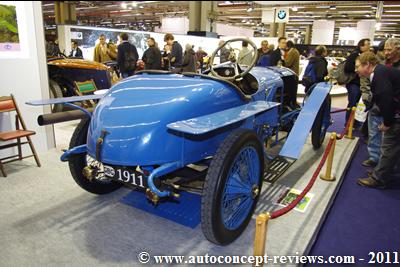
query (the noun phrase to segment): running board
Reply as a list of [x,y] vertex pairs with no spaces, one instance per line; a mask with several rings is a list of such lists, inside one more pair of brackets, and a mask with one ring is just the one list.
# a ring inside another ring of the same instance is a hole
[[273,183],[281,177],[286,171],[294,162],[295,161],[289,161],[285,158],[280,156],[277,156],[270,162],[266,168],[264,175],[264,181],[269,183]]

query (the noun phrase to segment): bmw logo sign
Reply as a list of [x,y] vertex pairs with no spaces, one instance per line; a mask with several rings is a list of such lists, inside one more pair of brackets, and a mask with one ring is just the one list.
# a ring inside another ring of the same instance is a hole
[[286,14],[287,15],[285,10],[279,10],[277,15],[280,20],[282,20],[286,18]]

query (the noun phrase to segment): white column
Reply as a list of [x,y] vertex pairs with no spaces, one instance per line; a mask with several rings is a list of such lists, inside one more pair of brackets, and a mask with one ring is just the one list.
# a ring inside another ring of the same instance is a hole
[[[0,68],[1,78],[0,95],[9,95],[12,93],[16,99],[28,129],[37,132],[32,138],[35,146],[38,152],[43,152],[50,148],[55,147],[53,126],[44,127],[38,126],[37,121],[38,115],[51,112],[49,107],[34,107],[26,105],[25,102],[32,100],[43,99],[49,99],[49,93],[46,55],[43,20],[41,6],[41,2],[37,1],[20,1],[14,3],[17,8],[18,29],[21,49],[27,48],[22,54],[18,52],[14,53],[0,54],[1,61]],[[15,129],[14,118],[5,114],[0,114],[0,131]],[[4,156],[9,155],[12,151],[2,151],[0,156]]]

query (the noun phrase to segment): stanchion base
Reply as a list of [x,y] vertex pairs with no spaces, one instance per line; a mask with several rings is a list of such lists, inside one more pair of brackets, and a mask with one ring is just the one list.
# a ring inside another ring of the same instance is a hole
[[320,179],[324,180],[325,181],[335,181],[336,179],[336,177],[334,176],[327,177],[324,175],[320,175]]

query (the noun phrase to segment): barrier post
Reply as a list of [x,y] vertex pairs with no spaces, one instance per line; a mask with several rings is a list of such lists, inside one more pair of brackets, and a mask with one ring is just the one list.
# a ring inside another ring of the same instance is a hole
[[353,129],[355,116],[356,107],[352,107],[352,111],[350,117],[350,122],[348,131],[346,136],[344,136],[348,139],[354,139],[353,133]]
[[[266,239],[267,229],[268,222],[270,218],[270,214],[268,213],[263,213],[259,215],[258,215],[256,219],[255,239],[254,240],[254,250],[253,252],[254,256],[264,256],[265,252]],[[258,266],[263,266],[264,262],[263,262]]]
[[322,180],[329,181],[334,181],[336,177],[332,176],[332,168],[334,155],[335,149],[336,140],[337,136],[336,132],[333,132],[330,137],[331,140],[333,140],[332,142],[332,146],[329,152],[326,168],[325,174],[321,174],[320,177]]

